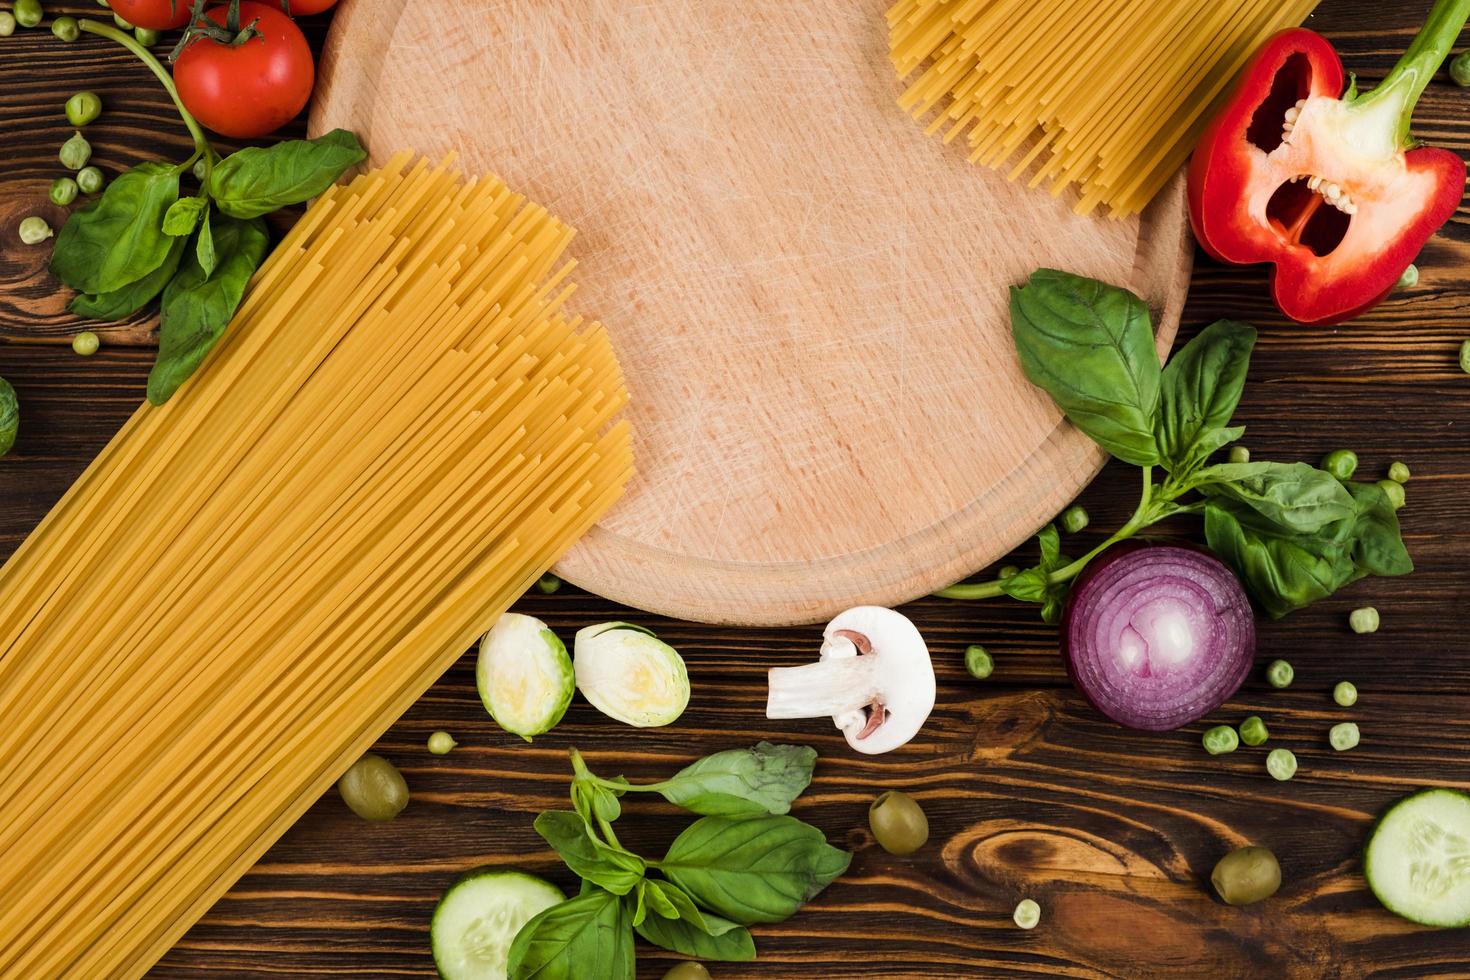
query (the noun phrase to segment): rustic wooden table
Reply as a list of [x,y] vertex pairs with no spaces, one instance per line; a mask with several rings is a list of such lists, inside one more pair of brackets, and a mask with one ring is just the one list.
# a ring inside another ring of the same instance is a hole
[[[1356,448],[1370,473],[1401,457],[1414,469],[1403,526],[1419,570],[1405,579],[1365,581],[1330,601],[1260,629],[1260,661],[1288,657],[1298,681],[1279,693],[1256,674],[1216,721],[1258,712],[1302,764],[1296,779],[1280,784],[1266,776],[1261,748],[1213,758],[1199,748],[1200,724],[1172,734],[1132,733],[1102,720],[1068,686],[1052,630],[1019,605],[925,600],[906,608],[931,642],[940,679],[939,706],[919,739],[886,758],[855,757],[827,722],[772,725],[762,717],[767,667],[806,661],[818,645],[819,629],[743,630],[655,620],[572,588],[519,603],[566,637],[586,623],[629,617],[658,631],[688,659],[695,696],[679,725],[645,732],[616,726],[579,701],[556,731],[530,745],[500,731],[480,707],[468,654],[384,738],[377,749],[401,766],[414,792],[410,808],[391,825],[362,823],[331,792],[157,966],[157,977],[432,974],[426,923],[439,893],[459,872],[480,864],[524,868],[570,886],[571,879],[530,827],[536,812],[565,804],[567,746],[578,746],[598,769],[654,778],[708,752],[764,738],[805,742],[822,753],[814,786],[796,812],[856,852],[850,872],[789,923],[756,929],[760,960],[715,968],[717,977],[1010,976],[1470,976],[1470,933],[1421,930],[1382,911],[1365,888],[1357,856],[1373,816],[1398,795],[1427,784],[1470,788],[1470,656],[1461,651],[1470,620],[1470,497],[1459,483],[1470,473],[1470,381],[1457,369],[1456,348],[1470,333],[1470,213],[1464,209],[1421,256],[1422,285],[1349,326],[1329,330],[1286,325],[1269,305],[1262,274],[1199,261],[1185,328],[1228,315],[1263,327],[1241,415],[1253,450],[1271,458],[1314,458],[1340,445]],[[125,52],[95,38],[64,47],[47,33],[22,31],[0,41],[0,370],[24,406],[21,441],[0,464],[0,558],[10,554],[141,399],[153,340],[146,320],[104,332],[102,353],[85,360],[70,352],[66,298],[43,268],[48,249],[21,246],[15,223],[44,200],[67,129],[60,105],[77,88],[100,91],[109,110],[88,132],[106,171],[182,149],[187,141],[161,90]],[[1326,0],[1311,24],[1334,40],[1365,83],[1379,79],[1411,36],[1428,1]],[[1243,910],[1213,900],[1206,878],[1219,855],[1248,841],[1269,845],[1280,857],[1286,882],[1275,900]],[[924,802],[934,834],[915,857],[893,858],[872,844],[864,814],[874,793],[903,788]],[[1470,155],[1470,94],[1442,82],[1431,87],[1419,111],[1419,136]],[[1083,498],[1100,529],[1123,522],[1136,489],[1130,474],[1109,468]],[[654,849],[675,825],[668,808],[638,803],[626,821],[633,842]],[[977,640],[993,650],[998,669],[985,683],[967,677],[960,652]],[[1347,717],[1362,725],[1363,745],[1343,755],[1327,747],[1326,728]],[[1374,636],[1351,635],[1346,612],[1367,602],[1381,609],[1384,628]],[[1033,933],[1013,927],[1010,910],[1023,895],[1040,901],[1044,920]],[[1334,707],[1328,692],[1342,678],[1357,682],[1362,701],[1351,711]],[[428,733],[447,728],[461,746],[444,758],[424,751]],[[640,946],[641,976],[659,977],[674,957]],[[71,3],[52,12],[95,13],[95,6]],[[307,28],[318,43],[326,27],[318,17]]]

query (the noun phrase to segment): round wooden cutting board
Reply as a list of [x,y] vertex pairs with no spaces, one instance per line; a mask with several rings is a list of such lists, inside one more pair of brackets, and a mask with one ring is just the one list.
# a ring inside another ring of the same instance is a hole
[[458,151],[467,171],[492,171],[578,228],[575,311],[607,323],[627,375],[640,476],[623,501],[558,567],[569,580],[623,603],[686,619],[747,624],[815,622],[856,603],[896,604],[952,582],[1006,553],[1062,508],[1096,472],[1103,458],[1022,375],[1009,338],[1006,288],[1046,265],[1129,285],[1154,307],[1161,352],[1173,341],[1191,263],[1182,188],[1176,183],[1141,221],[1078,217],[1060,200],[966,163],[964,150],[930,137],[894,103],[901,87],[887,58],[885,0],[498,0],[346,0],[337,14],[321,66],[311,130],[354,129],[379,163],[395,150]]

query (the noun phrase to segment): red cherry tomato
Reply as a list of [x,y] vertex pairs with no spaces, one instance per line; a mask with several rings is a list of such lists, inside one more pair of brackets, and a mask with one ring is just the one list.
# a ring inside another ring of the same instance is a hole
[[116,0],[111,0],[111,10],[131,25],[156,30],[168,30],[182,27],[190,21],[191,9],[191,0]]
[[[174,63],[173,78],[185,107],[207,128],[233,138],[259,138],[277,129],[297,115],[307,104],[314,82],[314,68],[310,49],[299,27],[277,7],[251,0],[239,4],[239,22],[242,27],[254,21],[259,35],[234,46],[201,36],[187,46]],[[220,25],[225,24],[229,7],[219,5],[204,14]]]
[[338,0],[280,0],[283,8],[293,17],[314,15],[331,8],[336,4]]

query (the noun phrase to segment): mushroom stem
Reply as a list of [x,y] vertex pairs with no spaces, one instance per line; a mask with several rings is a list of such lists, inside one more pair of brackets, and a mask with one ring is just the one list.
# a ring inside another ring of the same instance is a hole
[[796,667],[770,669],[768,676],[769,687],[767,713],[768,719],[797,719],[839,715],[865,707],[878,697],[876,658],[859,656],[828,659]]

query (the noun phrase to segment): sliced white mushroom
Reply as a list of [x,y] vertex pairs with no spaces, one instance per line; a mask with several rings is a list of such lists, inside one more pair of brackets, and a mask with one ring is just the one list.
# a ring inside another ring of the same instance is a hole
[[850,745],[859,752],[873,754],[888,752],[912,740],[927,719],[935,705],[936,683],[928,648],[914,624],[901,614],[883,607],[863,606],[841,613],[826,626],[819,661],[799,667],[770,669],[767,717],[774,720],[831,716]]

